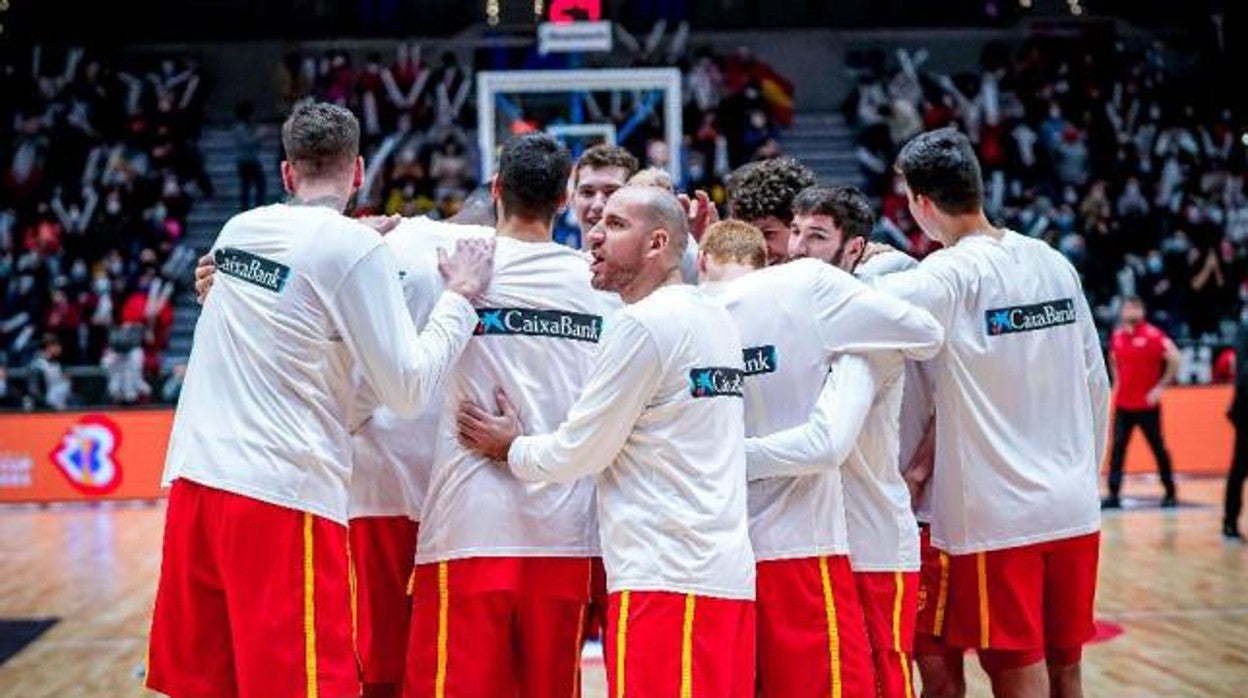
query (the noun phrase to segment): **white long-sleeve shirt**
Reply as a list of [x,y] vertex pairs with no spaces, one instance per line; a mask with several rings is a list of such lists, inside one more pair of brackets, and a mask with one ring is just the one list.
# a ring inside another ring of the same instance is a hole
[[[384,405],[377,405],[366,383],[361,386],[357,409],[362,415],[352,419],[352,472],[349,509],[350,518],[381,516],[403,516],[418,521],[428,485],[439,418],[443,410],[443,391],[440,385],[417,416],[403,417]],[[436,302],[444,290],[444,282],[437,268],[437,251],[440,247],[451,253],[458,240],[474,237],[492,237],[494,228],[451,224],[423,218],[405,219],[382,239],[394,254],[399,271],[404,301],[417,328],[425,326]],[[363,425],[355,425],[363,417]]]
[[903,358],[899,352],[875,352],[869,358],[848,354],[833,360],[832,369],[808,422],[787,430],[749,440],[754,447],[751,457],[770,465],[774,462],[801,464],[808,468],[826,468],[829,452],[820,450],[821,435],[830,434],[841,464],[849,556],[855,572],[916,571],[919,565],[919,544],[917,523],[910,509],[909,491],[897,467],[898,441],[898,420],[903,394]]
[[[910,360],[905,362],[902,399],[899,416],[899,469],[903,477],[909,471],[928,424],[934,414],[934,384],[929,363]],[[866,282],[883,275],[912,269],[918,266],[918,261],[904,253],[894,251],[876,256],[861,264],[855,270],[855,275]],[[918,521],[927,524],[930,520],[930,487],[925,487],[920,494],[917,503],[910,504]]]
[[217,266],[216,282],[200,317],[171,436],[164,483],[180,478],[345,523],[348,515],[350,440],[347,424],[356,389],[351,370],[357,367],[380,401],[401,414],[413,414],[422,407],[468,339],[477,320],[470,304],[458,295],[447,293],[440,298],[423,333],[418,333],[404,304],[395,259],[376,232],[325,207],[273,205],[243,213],[228,221],[213,247]]
[[733,599],[754,599],[754,560],[747,523],[742,387],[744,372],[740,339],[726,310],[695,286],[666,286],[612,316],[586,388],[556,431],[517,438],[510,450],[508,462],[515,476],[533,482],[571,482],[596,472],[603,556],[610,590],[667,591]]
[[505,390],[527,428],[537,432],[553,431],[568,417],[568,411],[587,383],[606,319],[622,305],[617,295],[593,290],[586,254],[552,242],[532,243],[501,236],[497,242],[494,277],[485,294],[477,301],[480,323],[447,382],[431,474],[422,508],[417,560],[420,564],[460,558],[531,556],[590,557],[599,555],[599,539],[593,514],[594,484],[591,478],[563,483],[537,483],[518,480],[495,463],[458,443],[455,421],[460,404],[466,400],[493,409],[496,387]]
[[926,258],[917,269],[879,277],[874,285],[929,310],[946,328],[946,346],[932,362],[936,388],[936,460],[931,487],[933,544],[949,553],[960,554],[1020,546],[1081,535],[1100,529],[1097,474],[1107,437],[1109,386],[1095,327],[1076,272],[1065,258],[1045,244],[1007,230],[999,240],[987,235],[975,235]]
[[[842,270],[817,260],[799,260],[788,264],[760,270],[715,288],[717,296],[731,314],[746,346],[745,420],[747,437],[767,436],[805,423],[814,409],[834,354],[901,351],[913,359],[930,358],[939,349],[943,333],[938,323],[927,312],[874,291]],[[838,456],[831,450],[815,461],[792,455],[781,459],[766,455],[771,446],[748,439],[750,534],[758,560],[786,559],[848,553],[843,491]]]
[[747,466],[751,481],[782,477],[820,476],[826,473],[830,465],[841,466],[849,457],[867,420],[875,395],[875,385],[869,361],[865,357],[854,354],[844,354],[833,359],[825,383],[809,420],[798,425],[769,434],[746,438]]

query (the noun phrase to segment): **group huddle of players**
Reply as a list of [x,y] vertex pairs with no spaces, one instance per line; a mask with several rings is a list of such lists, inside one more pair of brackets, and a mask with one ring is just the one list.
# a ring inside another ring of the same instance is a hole
[[[809,170],[790,157],[750,164],[730,175],[725,221],[700,191],[686,197],[620,147],[599,145],[577,159],[548,135],[520,136],[503,145],[488,199],[469,203],[454,221],[351,219],[342,214],[362,177],[358,122],[343,108],[316,103],[298,108],[283,126],[283,177],[292,201],[242,213],[227,223],[196,276],[203,303],[164,476],[171,488],[149,656],[148,687],[171,696],[278,696],[550,697],[580,695],[582,646],[588,633],[601,633],[610,697],[907,697],[940,696],[963,695],[962,656],[975,648],[998,696],[1079,696],[1081,648],[1091,637],[1099,541],[1098,463],[1105,446],[1109,388],[1099,344],[1075,269],[1045,244],[993,226],[983,214],[980,166],[966,137],[948,129],[921,134],[903,148],[897,162],[917,224],[946,247],[921,262],[866,242],[875,222],[869,202],[853,188],[819,186]],[[551,226],[568,206],[581,227],[584,252],[553,243]]]

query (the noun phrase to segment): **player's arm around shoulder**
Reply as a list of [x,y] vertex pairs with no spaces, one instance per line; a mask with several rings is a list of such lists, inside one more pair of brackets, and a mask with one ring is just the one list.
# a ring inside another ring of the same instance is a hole
[[459,440],[464,445],[509,466],[512,473],[521,480],[567,483],[609,467],[622,449],[638,418],[651,401],[664,374],[661,356],[650,330],[627,311],[621,311],[614,316],[603,336],[588,382],[558,429],[551,433],[523,436],[522,415],[511,413],[504,407],[505,395],[498,401],[499,415],[491,414],[482,406],[465,403],[460,410],[457,422]]

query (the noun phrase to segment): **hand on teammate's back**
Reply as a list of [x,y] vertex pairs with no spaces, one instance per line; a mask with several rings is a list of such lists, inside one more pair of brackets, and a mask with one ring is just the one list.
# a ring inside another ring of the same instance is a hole
[[216,268],[215,263],[211,254],[205,254],[199,260],[194,273],[194,284],[197,296],[198,303],[202,305],[205,301],[213,283],[213,279]]
[[477,298],[486,290],[492,277],[495,246],[495,239],[480,239],[458,240],[454,254],[448,256],[444,249],[438,248],[438,269],[446,283],[447,289],[470,300]]
[[462,445],[495,460],[506,462],[512,442],[523,433],[518,416],[502,389],[498,387],[495,396],[499,414],[492,414],[473,402],[462,402],[457,417],[457,428],[459,440]]

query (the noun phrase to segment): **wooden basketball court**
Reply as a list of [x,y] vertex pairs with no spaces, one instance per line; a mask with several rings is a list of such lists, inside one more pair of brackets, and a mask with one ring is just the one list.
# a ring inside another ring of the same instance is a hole
[[[1098,612],[1105,634],[1122,633],[1086,650],[1085,681],[1088,696],[1248,696],[1248,547],[1224,544],[1219,535],[1222,484],[1219,479],[1181,480],[1182,509],[1163,511],[1147,506],[1107,516],[1104,529]],[[0,696],[25,698],[120,697],[146,695],[140,684],[148,624],[159,562],[163,506],[157,503],[111,506],[56,508],[9,507],[0,509],[0,620],[54,618],[60,621],[0,667]],[[605,697],[601,661],[590,661],[586,668],[586,697]],[[1154,503],[1160,487],[1149,477],[1129,480],[1125,493]],[[969,661],[972,696],[988,696],[982,673]]]

